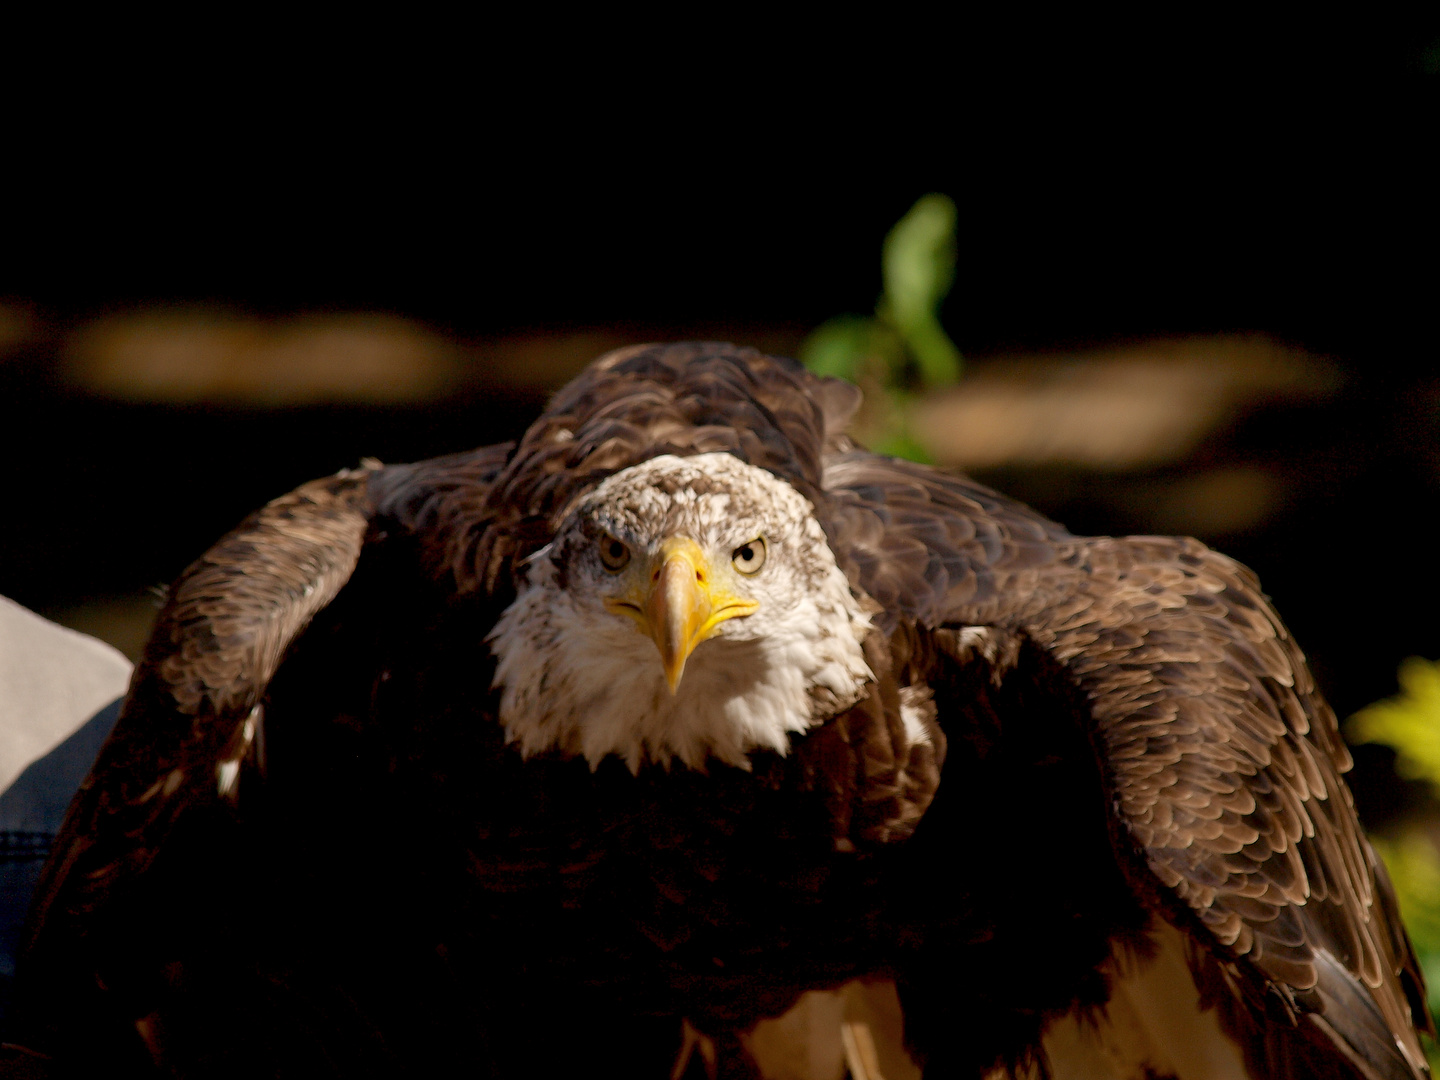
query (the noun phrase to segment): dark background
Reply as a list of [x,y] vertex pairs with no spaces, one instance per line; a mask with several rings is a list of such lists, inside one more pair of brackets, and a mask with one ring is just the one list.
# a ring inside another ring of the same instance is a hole
[[557,324],[815,323],[839,310],[869,308],[878,287],[877,239],[923,191],[948,191],[961,206],[961,273],[948,314],[962,345],[972,352],[1174,330],[1262,328],[1344,355],[1415,365],[1433,336],[1440,19],[1350,15],[1344,19],[1039,23],[1005,30],[890,20],[776,40],[770,27],[729,26],[649,52],[561,47],[496,62],[533,39],[423,31],[433,52],[343,50],[281,62],[193,53],[188,68],[155,67],[142,56],[103,72],[70,107],[46,105],[67,70],[18,103],[19,142],[5,181],[12,190],[0,294],[27,298],[64,317],[120,305],[202,300],[267,312],[336,307],[402,311],[466,336]]
[[[278,320],[313,312],[376,311],[414,318],[483,358],[489,342],[592,328],[638,339],[696,336],[793,341],[832,314],[870,311],[880,288],[878,249],[885,232],[923,192],[945,191],[959,206],[959,267],[944,322],[976,368],[1024,352],[1107,348],[1156,336],[1258,331],[1333,362],[1345,377],[1342,395],[1241,413],[1199,453],[1206,462],[1266,458],[1284,472],[1292,493],[1263,524],[1208,539],[1256,567],[1342,715],[1394,689],[1394,667],[1405,654],[1440,655],[1431,517],[1437,500],[1437,139],[1440,39],[1432,22],[1375,16],[1271,22],[1030,25],[1004,31],[922,23],[897,15],[883,24],[833,27],[781,42],[761,23],[677,30],[668,45],[647,50],[574,31],[563,43],[506,28],[419,29],[285,55],[190,56],[176,68],[110,58],[66,107],[46,92],[74,70],[53,71],[20,98],[0,256],[0,297],[33,328],[0,362],[0,476],[8,506],[0,533],[0,591],[47,614],[169,580],[215,536],[273,494],[369,455],[400,461],[513,436],[542,405],[543,393],[481,376],[440,402],[359,405],[120,401],[66,378],[61,360],[72,336],[105,315],[183,308]],[[1106,475],[1012,469],[985,477],[1084,532],[1148,531],[1143,501],[1105,499]],[[1397,802],[1381,778],[1361,801],[1381,813]],[[1139,479],[1172,483],[1185,463]]]

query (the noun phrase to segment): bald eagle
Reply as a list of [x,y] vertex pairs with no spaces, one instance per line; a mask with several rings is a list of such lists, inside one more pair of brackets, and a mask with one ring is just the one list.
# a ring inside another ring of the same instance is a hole
[[1428,1075],[1418,1033],[1431,1030],[1421,975],[1383,868],[1361,832],[1343,776],[1351,761],[1302,657],[1248,570],[1190,539],[1082,537],[963,477],[865,452],[844,434],[859,391],[789,362],[725,344],[634,347],[602,357],[557,396],[519,442],[392,468],[370,463],[278,497],[207,551],[172,587],[118,723],[71,809],[33,905],[9,1035],[13,1053],[76,1075],[147,1069],[182,1076],[676,1075],[685,1033],[702,1033],[716,1052],[687,1066],[739,1076],[761,1069],[739,1037],[807,992],[857,979],[892,979],[904,1009],[905,1041],[927,1077],[1419,1077]]

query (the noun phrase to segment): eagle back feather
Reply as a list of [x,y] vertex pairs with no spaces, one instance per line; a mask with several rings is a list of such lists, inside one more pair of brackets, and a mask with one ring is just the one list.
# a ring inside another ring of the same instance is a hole
[[447,544],[441,559],[461,591],[505,589],[511,568],[548,541],[567,509],[609,475],[653,457],[723,452],[780,477],[813,503],[819,499],[823,452],[844,437],[839,426],[853,413],[857,392],[837,380],[817,380],[796,363],[729,346],[696,343],[624,349],[601,358],[558,394],[542,416],[528,430],[505,467],[481,499],[455,498],[447,507],[447,519],[436,523]]

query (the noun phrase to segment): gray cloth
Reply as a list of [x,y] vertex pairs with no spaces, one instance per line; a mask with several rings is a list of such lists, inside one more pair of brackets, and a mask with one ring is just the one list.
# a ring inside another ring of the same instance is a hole
[[0,1011],[8,1000],[16,950],[29,900],[69,803],[115,721],[132,669],[127,659],[109,645],[54,624],[0,596]]

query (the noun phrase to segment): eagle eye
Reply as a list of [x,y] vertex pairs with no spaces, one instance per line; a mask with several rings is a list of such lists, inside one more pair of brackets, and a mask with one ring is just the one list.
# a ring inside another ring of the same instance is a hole
[[627,545],[611,534],[605,532],[599,542],[599,548],[601,561],[605,569],[613,573],[622,570],[630,560],[631,554]]
[[766,560],[766,544],[763,537],[758,537],[734,549],[732,556],[733,566],[743,574],[752,575],[758,572],[763,566]]

